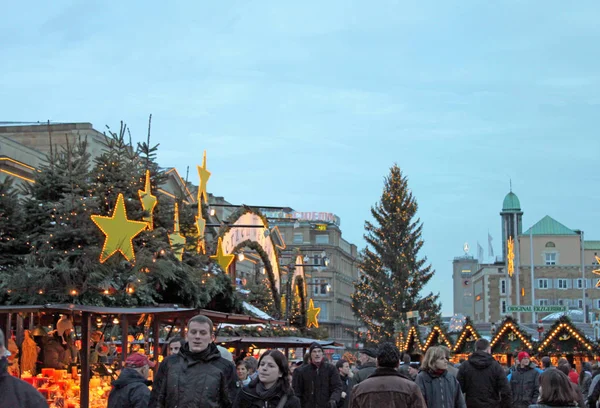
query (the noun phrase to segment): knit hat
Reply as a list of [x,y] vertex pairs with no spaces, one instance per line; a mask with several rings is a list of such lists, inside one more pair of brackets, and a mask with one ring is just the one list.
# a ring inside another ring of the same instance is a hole
[[369,348],[366,348],[359,350],[359,353],[362,353],[370,357],[375,358],[377,357],[376,352],[372,349]]
[[313,342],[310,347],[309,349],[309,353],[313,353],[311,352],[315,349],[321,349],[321,351],[323,351],[323,347],[318,343],[317,342]]
[[153,367],[157,364],[154,362],[150,361],[146,355],[136,352],[134,353],[133,353],[126,359],[125,364],[127,367],[138,368],[148,365],[149,367]]
[[521,361],[526,358],[529,359],[530,357],[528,353],[524,351],[523,351],[518,354],[518,361]]

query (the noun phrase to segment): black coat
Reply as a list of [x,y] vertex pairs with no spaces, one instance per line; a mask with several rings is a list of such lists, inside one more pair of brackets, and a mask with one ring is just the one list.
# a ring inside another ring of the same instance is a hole
[[445,408],[466,408],[465,401],[459,384],[456,378],[446,370],[440,375],[436,375],[427,371],[421,371],[417,376],[415,382],[419,387],[428,407]]
[[125,367],[121,372],[119,378],[111,383],[113,387],[109,395],[107,408],[147,408],[149,403],[150,395],[150,391],[148,387],[151,383],[134,369]]
[[512,401],[511,390],[504,371],[498,362],[490,354],[483,351],[477,351],[469,356],[468,360],[462,363],[457,374],[457,378],[463,392],[466,396],[466,405],[470,408],[503,408],[512,406]]
[[11,375],[7,372],[8,360],[4,357],[0,359],[0,407],[15,408],[48,408],[48,405],[44,397],[31,385]]
[[184,408],[211,407],[229,408],[237,393],[236,384],[237,377],[233,363],[221,357],[220,352],[212,342],[207,349],[199,353],[191,353],[187,343],[182,346],[178,354],[167,357],[162,363],[158,370],[152,390],[149,408]]
[[259,380],[255,378],[239,392],[233,405],[234,408],[276,408],[280,402],[282,397],[287,394],[287,399],[283,408],[300,408],[300,402],[291,388],[284,390],[281,381],[273,386],[277,389],[276,393],[269,398],[265,399],[261,398],[256,391]]
[[514,408],[528,408],[529,405],[536,404],[539,394],[539,373],[535,368],[531,367],[520,368],[520,367],[512,372],[510,382]]
[[[342,383],[342,389],[341,391],[346,393],[345,399],[340,397],[340,399],[337,405],[338,408],[348,408],[350,399],[351,399],[351,395],[352,389],[355,384],[354,379],[347,376],[340,375],[340,379]],[[339,368],[338,371],[339,373]]]
[[293,387],[295,394],[299,399],[303,408],[330,408],[329,401],[333,401],[337,404],[341,396],[342,385],[339,374],[338,369],[334,366],[324,361],[318,369],[313,363],[306,364],[298,368],[294,371],[293,382]]

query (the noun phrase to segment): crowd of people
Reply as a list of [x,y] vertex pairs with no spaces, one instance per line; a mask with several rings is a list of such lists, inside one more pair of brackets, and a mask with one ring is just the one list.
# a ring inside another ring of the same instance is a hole
[[[150,391],[148,375],[155,363],[142,354],[134,353],[127,358],[108,398],[108,408],[194,408],[198,407],[327,408],[365,408],[369,407],[424,408],[509,408],[580,407],[597,408],[600,395],[600,367],[584,362],[578,374],[563,357],[554,368],[549,357],[542,358],[540,366],[534,364],[526,350],[515,354],[515,364],[509,368],[502,367],[492,356],[489,341],[482,338],[476,341],[473,353],[455,366],[450,361],[450,351],[444,346],[430,347],[419,362],[413,362],[410,355],[403,353],[392,343],[382,343],[376,349],[366,348],[359,351],[357,365],[341,358],[334,363],[328,361],[321,345],[315,341],[301,362],[289,362],[284,354],[277,350],[267,350],[257,360],[250,356],[235,361],[230,352],[214,343],[213,322],[208,318],[199,314],[188,321],[186,338],[172,338],[168,345],[169,354],[159,366]],[[0,330],[0,407],[29,408],[47,407],[46,401],[32,386],[7,373],[7,350],[4,337]]]

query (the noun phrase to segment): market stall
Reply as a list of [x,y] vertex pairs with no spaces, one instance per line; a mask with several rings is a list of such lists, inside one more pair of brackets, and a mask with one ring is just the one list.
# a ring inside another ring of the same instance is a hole
[[522,351],[526,351],[533,356],[534,345],[530,335],[520,328],[517,322],[512,317],[506,317],[502,322],[495,335],[492,339],[490,343],[492,354],[499,363],[505,366],[510,366],[514,363],[513,358],[513,353]]
[[446,332],[442,325],[434,325],[431,330],[422,348],[422,351],[425,352],[431,347],[438,346],[444,346],[451,350],[452,350],[452,345]]
[[564,357],[568,360],[572,367],[579,371],[581,370],[581,364],[586,361],[592,361],[597,353],[597,346],[579,330],[567,316],[562,316],[554,322],[545,333],[537,347],[537,351],[540,356],[545,355],[550,357],[553,365],[557,365],[559,358]]
[[411,357],[411,361],[420,362],[423,352],[419,329],[418,326],[411,326],[407,334],[406,340],[403,347],[402,351],[409,354]]
[[459,334],[453,347],[452,350],[454,354],[454,362],[457,362],[461,359],[467,359],[468,357],[474,350],[475,343],[481,336],[473,325],[471,320],[467,317],[462,329]]
[[218,336],[214,342],[230,349],[233,354],[237,356],[244,354],[257,355],[268,349],[280,349],[290,360],[298,359],[302,359],[304,355],[312,343],[317,342],[326,349],[328,347],[341,347],[344,345],[330,341],[326,341],[300,337],[256,337],[234,336]]

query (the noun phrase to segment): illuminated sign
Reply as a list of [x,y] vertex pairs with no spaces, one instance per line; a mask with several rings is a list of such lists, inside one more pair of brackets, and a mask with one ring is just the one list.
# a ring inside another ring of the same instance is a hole
[[260,209],[261,212],[265,217],[273,219],[290,219],[302,221],[318,221],[325,222],[329,224],[333,224],[339,226],[341,221],[339,217],[332,213],[320,212],[298,212],[294,211],[290,212],[278,211],[272,211]]
[[316,225],[315,229],[319,231],[326,231],[327,229],[327,224],[316,224]]

